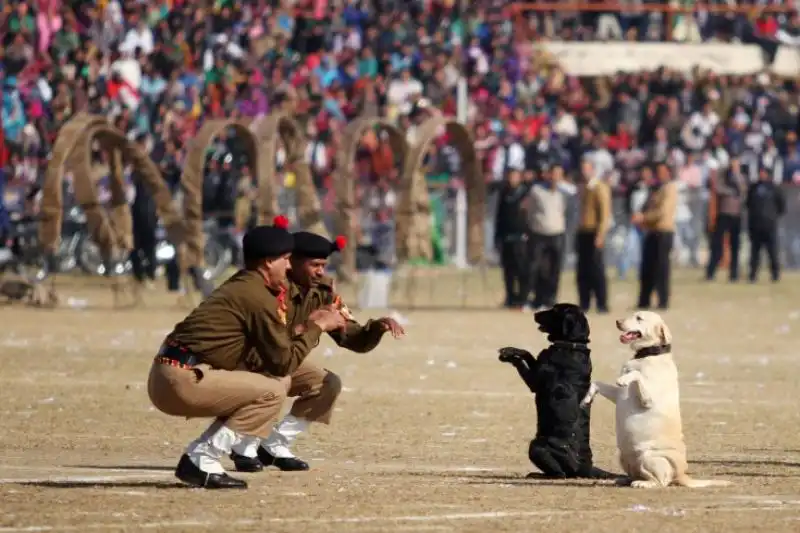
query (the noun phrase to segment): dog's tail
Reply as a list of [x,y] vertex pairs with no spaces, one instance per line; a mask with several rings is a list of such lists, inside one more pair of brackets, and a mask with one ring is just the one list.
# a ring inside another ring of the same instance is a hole
[[729,481],[723,480],[708,480],[694,479],[686,475],[675,478],[675,484],[679,486],[691,488],[723,487],[731,486],[733,484]]

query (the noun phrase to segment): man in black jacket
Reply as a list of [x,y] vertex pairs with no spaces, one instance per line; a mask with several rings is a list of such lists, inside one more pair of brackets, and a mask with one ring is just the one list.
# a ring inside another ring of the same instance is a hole
[[[162,147],[163,153],[158,157],[153,159],[159,163],[159,168],[173,198],[180,192],[180,180],[183,162],[176,141],[168,140]],[[178,292],[180,289],[180,272],[177,255],[165,265],[165,276],[167,283],[167,289],[171,292]]]
[[500,255],[506,294],[504,306],[510,308],[520,308],[525,304],[529,290],[529,276],[525,214],[522,209],[522,201],[526,198],[529,187],[522,182],[522,176],[519,170],[511,169],[501,190],[498,202],[495,230],[495,245]]
[[[133,180],[135,191],[135,197],[131,207],[133,230],[133,249],[130,256],[134,277],[138,283],[149,283],[155,280],[157,263],[156,254],[157,239],[156,234],[158,220],[155,202],[142,177],[138,175],[138,171],[134,171]],[[142,135],[137,138],[137,142],[142,150],[146,150],[146,136]]]
[[724,241],[725,236],[728,235],[730,240],[730,282],[738,282],[741,220],[742,216],[742,203],[745,191],[745,183],[738,158],[732,158],[728,172],[722,177],[715,175],[712,170],[712,179],[716,186],[718,212],[714,227],[711,234],[710,256],[706,272],[706,280],[714,280],[716,270],[723,255]]
[[785,197],[779,186],[774,183],[773,176],[766,167],[759,170],[759,180],[751,185],[748,191],[746,203],[748,214],[749,236],[751,244],[749,281],[755,282],[758,274],[761,251],[765,247],[769,259],[772,278],[772,282],[778,282],[780,275],[777,240],[779,219],[786,211]]

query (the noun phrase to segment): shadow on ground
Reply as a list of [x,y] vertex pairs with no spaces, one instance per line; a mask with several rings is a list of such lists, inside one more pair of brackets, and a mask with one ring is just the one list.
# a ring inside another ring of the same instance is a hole
[[152,481],[126,481],[122,482],[106,481],[81,481],[67,480],[63,481],[53,480],[47,481],[24,482],[16,483],[18,485],[45,488],[72,489],[87,488],[143,488],[172,489],[191,490],[195,488],[178,482]]
[[692,460],[689,464],[724,466],[757,466],[772,467],[776,466],[790,468],[800,468],[800,463],[796,462],[781,461],[775,460]]
[[175,466],[151,465],[65,465],[65,467],[69,468],[93,470],[118,470],[141,471],[159,471],[170,472],[175,470]]

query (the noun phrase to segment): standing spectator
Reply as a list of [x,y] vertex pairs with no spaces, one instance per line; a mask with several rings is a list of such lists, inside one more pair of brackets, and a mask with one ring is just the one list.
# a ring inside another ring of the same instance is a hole
[[751,185],[748,191],[746,202],[748,214],[749,236],[751,243],[750,266],[749,280],[754,283],[758,275],[762,248],[766,250],[769,262],[773,282],[778,282],[780,278],[780,267],[778,255],[778,221],[784,214],[786,210],[786,203],[782,190],[774,182],[768,169],[762,168],[759,173],[759,180]]
[[[770,135],[765,140],[765,144],[758,159],[758,168],[765,168],[769,170],[775,183],[781,183],[784,173],[784,161],[776,145],[774,137]],[[748,181],[756,181],[752,179]]]
[[495,246],[499,251],[506,295],[504,305],[508,308],[521,308],[525,305],[529,289],[530,266],[528,259],[525,214],[522,208],[522,204],[528,191],[528,187],[522,183],[522,173],[516,169],[511,169],[505,182],[500,192],[495,229]]
[[499,140],[500,144],[495,151],[492,170],[496,180],[498,176],[505,176],[509,170],[525,171],[529,169],[526,152],[522,145],[515,136],[508,135],[504,130],[499,135]]
[[10,229],[10,219],[7,207],[6,206],[6,176],[7,174],[4,169],[0,166],[0,248],[5,247],[9,229]]
[[700,151],[705,147],[706,143],[711,137],[720,120],[719,117],[713,110],[710,102],[706,101],[700,111],[694,112],[686,123],[682,131],[682,138],[683,142],[687,148],[693,151]]
[[787,133],[786,142],[786,146],[783,169],[783,173],[781,181],[784,183],[789,183],[800,184],[800,146],[798,146],[797,135],[793,130]]
[[3,122],[0,120],[0,247],[4,247],[10,222],[9,215],[6,204],[6,195],[5,191],[7,181],[10,177],[11,173],[7,166],[9,162],[9,155],[4,140],[4,133]]
[[608,148],[608,136],[605,134],[601,134],[595,137],[594,149],[585,155],[591,162],[593,166],[593,171],[597,177],[603,180],[610,180],[616,169],[614,158]]
[[632,216],[632,223],[641,226],[646,233],[643,244],[640,277],[640,290],[637,308],[645,310],[650,308],[652,292],[657,292],[659,309],[667,309],[669,305],[670,287],[670,256],[674,238],[677,197],[677,185],[672,179],[669,168],[664,162],[657,166],[656,179],[642,212]]
[[[131,209],[133,229],[133,248],[130,255],[134,279],[141,284],[148,284],[155,280],[157,264],[156,251],[157,238],[156,233],[158,222],[155,203],[142,176],[135,175],[132,180],[135,188],[135,195]],[[146,136],[142,135],[136,140],[143,152],[147,154],[146,145]]]
[[579,221],[577,240],[577,269],[576,273],[580,307],[587,312],[591,305],[591,300],[594,295],[598,313],[608,313],[607,283],[604,260],[605,239],[611,224],[612,199],[610,186],[595,174],[591,161],[585,159],[582,163],[581,174]]
[[529,259],[532,270],[531,274],[534,296],[532,303],[533,308],[551,307],[556,301],[563,261],[566,225],[566,202],[564,194],[559,185],[563,178],[563,167],[556,165],[551,168],[543,169],[543,180],[532,187],[525,203],[529,240]]
[[653,142],[649,144],[648,156],[651,163],[657,163],[666,162],[670,156],[671,145],[666,128],[662,127],[657,127],[654,131],[654,137]]
[[389,84],[387,96],[388,103],[393,109],[395,113],[400,113],[407,114],[411,109],[414,98],[423,94],[423,87],[419,80],[412,77],[409,66],[404,66],[401,71],[400,76]]
[[718,176],[714,178],[717,182],[714,187],[717,197],[718,210],[715,224],[712,230],[710,256],[706,272],[706,280],[713,280],[720,260],[723,255],[723,246],[725,238],[729,238],[730,254],[730,274],[729,278],[731,282],[738,281],[741,224],[742,210],[745,197],[746,182],[742,175],[738,159],[733,158],[730,167],[721,180]]
[[[641,263],[643,232],[640,226],[630,225],[627,229],[622,253],[620,254],[617,266],[618,275],[621,280],[626,279],[628,269],[634,266],[638,268]],[[626,214],[632,219],[636,215],[641,213],[648,196],[648,187],[654,183],[653,171],[650,166],[644,165],[635,180],[626,190],[625,201]]]
[[688,253],[688,264],[693,267],[699,266],[698,256],[700,244],[700,236],[693,219],[693,214],[690,207],[693,199],[699,196],[702,184],[702,171],[695,155],[690,153],[686,158],[685,163],[678,169],[677,186],[678,196],[676,210],[676,234],[680,249],[685,249]]

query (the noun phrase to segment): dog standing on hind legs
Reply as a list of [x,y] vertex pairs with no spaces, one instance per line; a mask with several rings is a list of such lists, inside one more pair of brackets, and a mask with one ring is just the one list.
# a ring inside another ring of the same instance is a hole
[[512,364],[536,398],[537,412],[537,432],[529,447],[529,459],[547,478],[582,478],[605,479],[617,477],[594,467],[590,445],[590,409],[580,407],[580,401],[589,390],[591,378],[591,366],[590,351],[587,346],[589,339],[589,323],[580,307],[570,304],[558,304],[553,307],[536,313],[534,318],[542,332],[546,333],[551,344],[535,358],[530,352],[518,348],[508,347],[500,349],[500,361]]
[[673,485],[695,488],[731,485],[726,481],[692,479],[687,473],[688,467],[681,419],[678,372],[671,353],[672,335],[662,318],[656,312],[640,311],[625,319],[617,321],[617,328],[621,331],[620,342],[630,346],[636,355],[623,366],[615,385],[593,382],[581,404],[587,407],[598,393],[616,405],[616,433],[621,465],[634,488],[658,488]]

